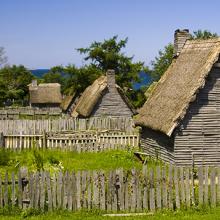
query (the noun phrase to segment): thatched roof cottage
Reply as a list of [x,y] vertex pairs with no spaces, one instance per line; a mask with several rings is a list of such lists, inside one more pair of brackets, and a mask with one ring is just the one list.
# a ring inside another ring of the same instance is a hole
[[107,70],[106,76],[102,76],[95,80],[93,84],[87,87],[79,99],[71,114],[74,117],[84,117],[84,118],[88,117],[113,116],[118,117],[122,116],[127,117],[132,117],[135,111],[132,105],[129,101],[124,92],[115,82],[115,70]]
[[29,86],[30,105],[33,107],[60,107],[60,106],[62,99],[60,88],[60,84],[58,83],[42,83],[38,85],[36,80],[33,80],[33,82],[27,86]]
[[140,110],[135,123],[143,127],[142,132],[141,145],[144,151],[148,154],[178,165],[190,165],[194,162],[197,165],[202,164],[219,165],[220,161],[220,62],[219,58],[220,50],[220,38],[204,40],[190,40],[188,30],[177,30],[175,33],[175,57],[169,68],[161,78],[144,105]]

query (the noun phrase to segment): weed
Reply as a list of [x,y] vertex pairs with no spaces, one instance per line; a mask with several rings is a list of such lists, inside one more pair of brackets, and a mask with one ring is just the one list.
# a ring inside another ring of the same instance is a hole
[[44,168],[44,163],[43,158],[39,151],[35,149],[33,150],[34,162],[38,171],[45,169]]

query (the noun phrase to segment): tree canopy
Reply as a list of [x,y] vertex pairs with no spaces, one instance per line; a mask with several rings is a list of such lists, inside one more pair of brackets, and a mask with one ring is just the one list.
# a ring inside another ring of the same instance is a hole
[[116,80],[119,85],[123,88],[132,88],[132,83],[139,82],[139,75],[138,75],[140,71],[146,71],[146,68],[144,66],[144,62],[133,62],[133,56],[129,56],[125,55],[126,54],[121,51],[125,48],[128,41],[128,37],[122,40],[118,40],[118,36],[113,36],[113,37],[103,42],[94,42],[88,47],[84,48],[80,48],[76,49],[82,54],[85,55],[84,60],[86,61],[90,61],[92,66],[98,70],[104,73],[109,69],[114,69],[116,73]]
[[32,82],[33,76],[30,71],[28,71],[25,67],[21,65],[19,66],[14,65],[12,66],[6,66],[1,69],[0,70],[0,105],[4,105],[7,102],[14,102],[23,100],[23,101],[27,100],[28,90],[28,84]]

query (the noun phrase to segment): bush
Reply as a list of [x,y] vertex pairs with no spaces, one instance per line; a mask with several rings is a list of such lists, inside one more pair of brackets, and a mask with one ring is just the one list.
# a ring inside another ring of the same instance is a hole
[[58,165],[60,163],[58,159],[54,156],[53,155],[49,155],[48,158],[49,163],[52,165]]
[[10,158],[10,152],[5,150],[6,149],[1,149],[0,152],[0,165],[3,166],[7,166],[9,164]]

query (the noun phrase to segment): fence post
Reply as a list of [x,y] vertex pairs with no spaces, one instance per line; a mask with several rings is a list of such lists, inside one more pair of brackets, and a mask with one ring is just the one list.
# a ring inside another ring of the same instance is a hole
[[42,147],[46,149],[47,148],[47,144],[46,131],[44,129],[43,134],[43,146]]
[[201,165],[198,169],[198,173],[199,187],[199,205],[203,205],[203,168]]
[[0,132],[0,147],[3,148],[5,147],[4,138],[3,132]]

